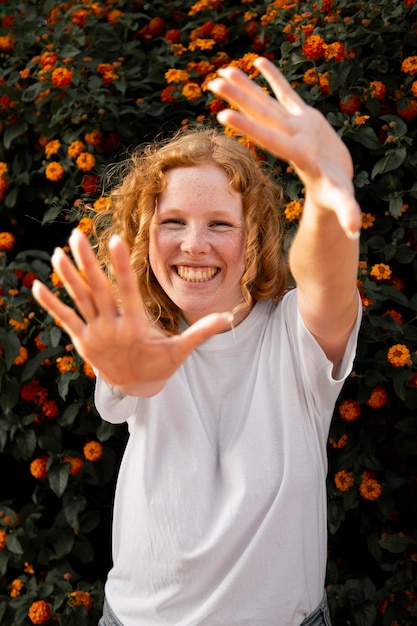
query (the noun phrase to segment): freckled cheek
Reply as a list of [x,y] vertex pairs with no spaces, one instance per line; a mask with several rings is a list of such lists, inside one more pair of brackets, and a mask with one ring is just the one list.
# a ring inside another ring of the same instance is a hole
[[149,244],[149,257],[151,266],[153,270],[160,264],[165,262],[170,253],[174,251],[179,246],[178,235],[174,232],[167,231],[163,232],[152,232],[151,230]]

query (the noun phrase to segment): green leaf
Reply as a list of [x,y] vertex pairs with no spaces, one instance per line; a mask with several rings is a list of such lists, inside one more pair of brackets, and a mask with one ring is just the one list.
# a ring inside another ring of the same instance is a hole
[[22,381],[25,381],[31,379],[45,360],[56,356],[62,352],[62,348],[46,348],[37,354],[26,363],[22,373]]
[[8,534],[8,535],[6,544],[8,549],[13,553],[16,554],[24,554],[24,551],[20,542],[18,538],[15,533],[12,532]]
[[407,155],[407,151],[405,147],[401,147],[387,151],[384,157],[378,161],[377,161],[372,170],[371,177],[373,179],[378,175],[394,170],[401,166],[405,159]]
[[411,434],[417,434],[417,415],[411,415],[404,418],[395,424],[395,428],[400,431],[404,433]]
[[60,533],[60,534],[53,544],[55,556],[58,560],[59,559],[71,553],[72,548],[74,544],[75,539],[73,534],[65,533]]
[[365,126],[360,126],[357,130],[348,132],[347,131],[346,136],[365,147],[371,150],[377,150],[381,148],[381,145],[377,136],[375,132],[371,127]]
[[19,120],[13,123],[6,126],[4,133],[3,141],[5,149],[9,149],[14,140],[19,137],[27,131],[28,127],[27,123],[23,120]]
[[4,350],[4,356],[7,370],[9,370],[13,364],[13,362],[19,354],[20,346],[21,345],[18,336],[15,334],[10,332],[6,332],[0,340],[2,342]]
[[36,435],[32,429],[27,430],[19,430],[16,435],[16,443],[18,447],[22,459],[29,459],[33,454],[35,450],[37,441]]
[[59,497],[63,495],[67,487],[69,478],[70,466],[68,463],[59,463],[51,466],[48,472],[48,478],[50,486],[53,492]]
[[19,401],[20,384],[16,379],[8,376],[5,376],[2,382],[3,393],[0,396],[0,406],[4,414],[8,415],[10,412],[16,405]]
[[23,92],[21,98],[23,102],[33,102],[38,96],[44,87],[43,83],[39,81],[35,83],[26,88]]
[[80,404],[75,403],[68,406],[63,413],[58,419],[59,425],[65,428],[72,426],[77,415],[78,415],[80,408]]
[[379,544],[382,548],[392,553],[399,553],[403,552],[407,549],[409,541],[406,536],[394,535],[388,535],[380,540]]

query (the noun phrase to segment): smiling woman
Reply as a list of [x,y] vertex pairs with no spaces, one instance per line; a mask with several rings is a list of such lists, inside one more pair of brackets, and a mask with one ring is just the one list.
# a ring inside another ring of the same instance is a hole
[[330,620],[324,588],[326,565],[326,443],[334,405],[353,362],[361,313],[356,283],[360,210],[353,196],[351,157],[323,116],[303,103],[273,65],[261,58],[256,64],[277,95],[277,102],[235,68],[219,71],[219,77],[208,86],[235,106],[219,113],[219,119],[293,164],[307,190],[302,219],[288,257],[297,287],[288,291],[280,218],[282,210],[281,189],[247,147],[215,130],[195,129],[134,154],[119,186],[111,193],[108,208],[97,214],[98,258],[111,279],[110,283],[80,228],[69,239],[76,266],[58,249],[52,262],[79,311],[74,311],[37,282],[33,293],[70,334],[75,347],[97,370],[95,401],[102,418],[112,423],[128,422],[129,436],[117,483],[113,523],[113,563],[105,587],[106,600],[100,626],[198,626],[329,626]]

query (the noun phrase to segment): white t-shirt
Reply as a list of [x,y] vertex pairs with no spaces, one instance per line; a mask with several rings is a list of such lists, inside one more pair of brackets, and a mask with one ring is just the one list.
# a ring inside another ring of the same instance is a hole
[[95,402],[103,418],[116,424],[127,420],[130,434],[118,477],[113,524],[113,565],[105,589],[108,602],[123,626],[298,626],[322,599],[325,577],[327,536],[325,479],[327,471],[326,443],[334,405],[344,380],[352,368],[360,317],[352,334],[336,380],[331,377],[332,365],[305,326],[297,308],[296,290],[290,291],[276,307],[271,301],[258,302],[247,318],[233,330],[211,337],[191,354],[158,395],[146,399],[120,395],[98,377]]

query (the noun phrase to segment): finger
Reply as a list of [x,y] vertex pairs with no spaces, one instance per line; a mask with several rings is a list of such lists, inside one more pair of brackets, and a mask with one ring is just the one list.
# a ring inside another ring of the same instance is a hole
[[109,249],[114,270],[119,294],[124,315],[135,317],[141,316],[146,321],[145,307],[139,290],[138,281],[131,264],[129,249],[120,236],[113,236],[109,243]]
[[97,310],[95,306],[90,287],[83,278],[63,250],[57,247],[52,255],[51,260],[53,266],[60,278],[66,290],[76,305],[82,316],[87,320],[93,319],[97,314]]
[[44,285],[39,280],[35,280],[32,286],[32,292],[35,298],[43,308],[47,310],[49,314],[61,324],[71,337],[81,336],[85,328],[85,323],[72,308],[66,305],[58,298]]
[[306,104],[291,86],[282,73],[273,63],[264,57],[258,57],[254,62],[255,66],[261,73],[270,86],[273,92],[278,100],[284,108],[294,115],[300,115]]
[[75,292],[74,300],[79,308],[85,311],[88,320],[91,321],[98,315],[106,317],[113,317],[118,315],[118,306],[112,288],[108,279],[104,272],[99,265],[94,252],[86,236],[78,229],[74,229],[69,241],[73,255],[83,276],[77,280],[72,271],[71,277],[72,281],[71,285]]
[[279,111],[280,106],[275,100],[258,85],[251,80],[239,69],[233,67],[229,67],[219,70],[219,77],[209,82],[208,86],[212,91],[248,116],[255,119],[261,119],[272,114],[276,116],[278,111],[281,115],[285,115],[285,111]]

